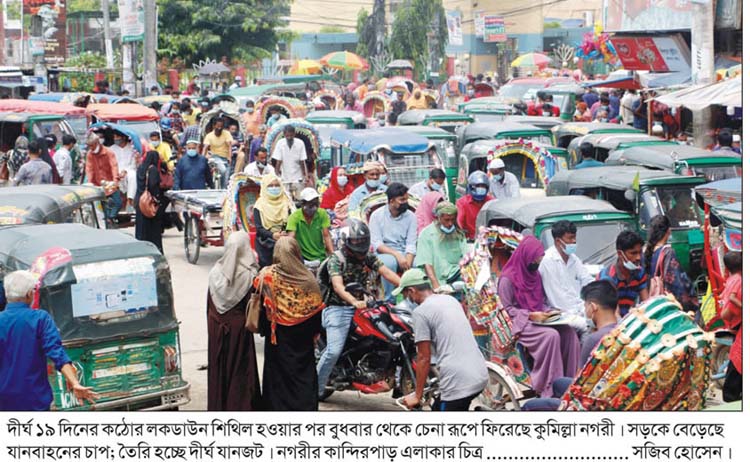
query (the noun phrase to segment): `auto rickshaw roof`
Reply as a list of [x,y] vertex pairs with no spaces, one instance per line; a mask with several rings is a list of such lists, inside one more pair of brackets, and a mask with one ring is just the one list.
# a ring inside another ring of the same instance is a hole
[[311,112],[306,115],[305,119],[310,122],[331,123],[336,120],[350,120],[355,124],[366,124],[366,117],[361,113],[357,111],[337,110],[321,110]]
[[159,260],[163,258],[156,247],[149,242],[136,240],[131,236],[116,230],[102,230],[79,224],[50,224],[12,227],[0,229],[0,262],[9,267],[19,267],[15,264],[11,265],[6,264],[13,260],[28,268],[40,254],[53,247],[62,247],[70,251],[73,256],[74,264],[79,264],[144,256],[152,256]]
[[456,139],[457,137],[455,134],[448,131],[439,127],[432,126],[416,125],[403,125],[396,128],[407,131],[421,135],[429,139]]
[[381,148],[384,148],[394,153],[409,154],[423,153],[429,149],[430,145],[429,139],[416,133],[410,133],[396,127],[387,127],[383,128],[360,130],[336,130],[331,135],[331,142],[346,145],[354,152],[363,153],[368,153]]
[[668,144],[648,144],[630,147],[610,152],[606,163],[614,165],[632,164],[667,169],[671,170],[676,162],[684,161],[689,164],[710,163],[732,165],[742,165],[742,157],[732,152],[720,151],[709,151],[692,146]]
[[546,130],[550,130],[557,126],[561,125],[564,121],[558,117],[540,116],[516,115],[510,115],[505,118],[504,123],[511,122],[543,129]]
[[626,219],[630,214],[618,211],[611,203],[601,200],[593,199],[586,196],[553,196],[555,197],[517,198],[512,201],[497,199],[487,202],[478,213],[477,226],[486,226],[490,221],[500,218],[509,218],[528,228],[533,226],[541,219],[550,217],[577,214],[604,213],[619,213]]
[[90,185],[72,185],[68,186],[56,185],[33,185],[10,188],[0,188],[0,226],[24,224],[45,224],[51,222],[63,222],[71,211],[84,203],[105,199],[104,193],[101,188]]
[[399,115],[398,120],[399,125],[419,124],[423,123],[426,119],[431,119],[443,121],[473,122],[474,118],[467,114],[447,110],[437,109],[415,109],[406,111]]
[[666,185],[676,185],[680,184],[693,185],[701,184],[706,181],[701,177],[682,176],[668,171],[660,170],[654,170],[641,166],[604,166],[560,171],[552,177],[548,185],[548,192],[552,195],[568,195],[571,190],[589,188],[604,188],[618,190],[626,190],[632,188],[636,176],[640,185],[648,184],[657,186]]
[[[499,144],[503,143],[504,149],[509,150],[510,146],[504,144],[508,142],[506,141],[494,139],[482,139],[466,144],[461,151],[461,155],[466,156],[469,161],[481,157],[486,157],[490,151],[493,151]],[[550,152],[553,152],[558,155],[566,153],[567,152],[563,149],[532,141],[533,144]],[[517,144],[517,148],[520,149],[524,146]],[[516,143],[514,142],[512,147],[516,147]]]
[[649,135],[645,133],[593,133],[584,136],[580,143],[588,142],[597,147],[608,149],[617,149],[621,144],[630,143],[638,143],[643,144],[660,143],[674,145],[679,143],[669,141],[659,137]]
[[583,136],[588,134],[607,133],[644,133],[643,131],[627,125],[598,122],[568,122],[559,125],[552,129],[556,136],[562,136],[572,134]]
[[138,104],[90,104],[86,109],[86,114],[94,116],[100,121],[110,121],[115,122],[123,120],[128,121],[160,121],[159,114],[151,108]]
[[695,188],[696,195],[708,202],[710,206],[725,205],[731,204],[742,201],[742,178],[732,178],[712,182],[701,185]]
[[536,127],[516,122],[506,122],[504,121],[499,123],[495,122],[475,122],[464,127],[460,135],[464,140],[475,140],[480,139],[495,138],[500,135],[506,134],[541,135],[550,134],[550,130]]
[[58,114],[46,114],[34,112],[9,112],[0,112],[0,122],[24,123],[33,118],[43,120],[59,120],[63,119],[63,116]]
[[41,101],[33,101],[21,99],[6,99],[0,101],[0,112],[17,112],[22,113],[29,112],[43,114],[48,114],[70,116],[85,116],[86,112],[84,108],[65,103]]
[[519,102],[519,100],[517,99],[500,96],[489,96],[485,97],[481,97],[472,99],[464,103],[460,103],[459,107],[465,110],[469,109],[474,110],[484,108],[492,108],[512,110],[512,106],[513,102]]

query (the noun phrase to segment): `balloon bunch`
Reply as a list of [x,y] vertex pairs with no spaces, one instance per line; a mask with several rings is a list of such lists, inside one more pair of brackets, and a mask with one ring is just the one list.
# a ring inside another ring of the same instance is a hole
[[602,32],[601,25],[597,24],[594,28],[594,32],[589,32],[584,34],[582,43],[576,49],[575,56],[587,60],[604,60],[606,63],[613,64],[617,61],[617,56],[614,47],[609,39],[609,34]]

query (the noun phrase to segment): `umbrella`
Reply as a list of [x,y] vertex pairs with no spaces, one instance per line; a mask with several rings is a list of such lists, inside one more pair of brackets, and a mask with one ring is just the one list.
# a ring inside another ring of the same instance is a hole
[[211,62],[207,63],[198,69],[198,73],[201,75],[208,75],[220,73],[230,72],[230,69],[226,66],[220,63]]
[[320,63],[315,60],[304,59],[295,62],[292,66],[289,72],[290,75],[303,75],[320,74],[322,71],[322,67]]
[[387,64],[386,68],[391,69],[413,69],[413,66],[411,62],[407,60],[403,59],[392,60],[389,64]]
[[552,60],[544,54],[538,53],[528,53],[520,56],[511,62],[511,67],[533,67],[544,68]]
[[339,51],[337,52],[329,53],[319,60],[321,63],[331,68],[343,70],[347,71],[352,70],[361,70],[369,68],[367,61],[355,54],[347,51]]

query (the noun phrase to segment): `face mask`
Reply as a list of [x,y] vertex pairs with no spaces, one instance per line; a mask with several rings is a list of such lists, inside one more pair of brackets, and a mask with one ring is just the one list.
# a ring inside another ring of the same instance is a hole
[[405,213],[409,208],[409,207],[408,203],[404,203],[399,205],[397,211],[398,215],[401,215]]
[[442,186],[436,183],[432,183],[430,186],[430,188],[434,191],[438,191],[438,192],[442,190]]
[[638,270],[640,269],[640,265],[632,262],[626,258],[624,254],[622,253],[621,252],[621,256],[623,260],[623,266],[628,270],[633,271]]
[[567,255],[569,256],[574,255],[577,247],[577,244],[573,243],[574,244],[563,243],[563,252]]
[[262,161],[258,161],[260,160],[256,161],[258,166],[261,167],[265,167],[267,163],[268,162]]
[[492,177],[495,182],[502,183],[504,179],[504,173],[501,174],[493,175],[493,177]]
[[196,149],[187,149],[187,151],[186,152],[189,157],[193,157],[197,156],[198,153]]
[[444,233],[446,234],[450,234],[454,232],[456,228],[455,224],[450,227],[445,227],[445,226],[441,224],[440,226],[440,230]]
[[532,262],[527,265],[527,270],[530,272],[536,272],[538,269],[540,265],[540,263]]
[[160,142],[155,140],[151,140],[153,141],[150,141],[151,146],[156,147],[160,144]]
[[367,179],[366,182],[367,187],[371,189],[375,189],[381,184],[379,180],[380,179]]
[[247,107],[246,112],[251,114],[254,113],[254,108],[248,108]]
[[379,180],[381,184],[385,184],[388,178],[389,177],[385,174],[381,174]]
[[303,213],[307,216],[309,217],[314,215],[318,209],[318,205],[305,205],[307,206],[303,206]]
[[281,193],[281,187],[279,186],[271,186],[267,188],[267,192],[269,196],[274,197],[278,197]]
[[592,330],[592,331],[597,327],[592,319],[587,317],[586,320],[586,325],[588,330]]
[[338,176],[337,178],[337,182],[340,187],[343,187],[347,185],[348,183],[348,177],[344,176]]
[[151,95],[153,96],[157,96],[160,94],[157,92],[151,92]]
[[419,305],[407,297],[404,298],[404,303],[409,310],[414,311]]
[[543,116],[548,117],[551,115],[550,112],[546,112],[546,111],[542,113]]

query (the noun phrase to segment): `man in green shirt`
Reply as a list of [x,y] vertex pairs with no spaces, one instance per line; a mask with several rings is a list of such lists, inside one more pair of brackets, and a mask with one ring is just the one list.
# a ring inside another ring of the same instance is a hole
[[445,201],[438,204],[435,210],[437,219],[423,230],[418,239],[417,252],[414,267],[423,267],[434,290],[446,284],[456,281],[459,275],[459,262],[468,249],[464,233],[455,225],[458,211],[456,206],[449,202]]
[[323,209],[319,208],[320,200],[319,194],[312,188],[306,188],[300,193],[301,207],[290,215],[287,225],[287,231],[290,236],[296,239],[300,247],[303,258],[307,261],[322,261],[329,255],[333,253],[333,245],[329,230],[331,223],[327,212]]

